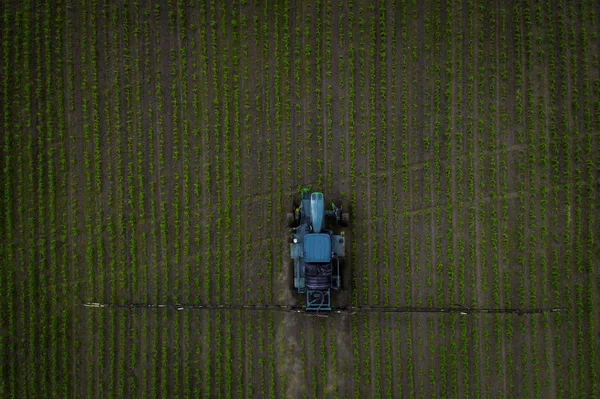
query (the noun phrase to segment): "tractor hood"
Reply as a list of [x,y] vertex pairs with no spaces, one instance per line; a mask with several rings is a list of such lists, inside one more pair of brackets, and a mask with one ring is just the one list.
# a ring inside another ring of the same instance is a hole
[[310,216],[313,232],[317,233],[321,232],[323,228],[324,218],[324,198],[322,192],[312,192],[310,199],[311,206],[310,207]]

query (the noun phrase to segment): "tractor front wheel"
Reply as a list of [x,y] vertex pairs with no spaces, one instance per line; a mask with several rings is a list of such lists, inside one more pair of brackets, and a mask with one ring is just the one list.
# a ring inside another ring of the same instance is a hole
[[341,218],[340,220],[343,226],[348,226],[349,222],[349,213],[345,212],[341,214]]
[[290,227],[294,225],[295,223],[295,218],[293,213],[287,213],[286,218],[287,223]]

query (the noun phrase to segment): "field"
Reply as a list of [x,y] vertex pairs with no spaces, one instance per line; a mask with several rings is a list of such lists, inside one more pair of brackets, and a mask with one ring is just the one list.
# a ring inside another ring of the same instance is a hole
[[[597,0],[464,1],[347,1],[132,1],[86,0],[76,5],[61,0],[1,2],[0,129],[0,396],[21,398],[346,397],[564,398],[600,396],[600,210],[600,5]],[[326,199],[347,202],[350,213],[343,292],[333,298],[334,305],[506,308],[565,308],[564,312],[525,315],[509,314],[362,313],[321,318],[273,311],[85,308],[82,302],[174,304],[296,304],[303,299],[293,293],[285,215],[304,186],[324,192]]]

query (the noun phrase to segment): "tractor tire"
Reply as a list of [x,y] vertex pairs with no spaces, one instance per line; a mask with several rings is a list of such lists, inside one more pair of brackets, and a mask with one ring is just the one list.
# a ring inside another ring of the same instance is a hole
[[294,226],[295,222],[296,222],[296,218],[294,217],[294,213],[287,213],[286,218],[287,225],[291,227]]
[[345,212],[341,214],[341,217],[340,221],[343,226],[348,226],[349,222],[349,213]]

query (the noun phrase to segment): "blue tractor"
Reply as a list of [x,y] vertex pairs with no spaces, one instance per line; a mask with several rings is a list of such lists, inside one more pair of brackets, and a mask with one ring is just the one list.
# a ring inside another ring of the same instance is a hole
[[342,213],[341,208],[332,203],[331,210],[326,210],[323,193],[319,192],[312,192],[308,189],[304,189],[301,194],[301,201],[294,214],[288,214],[288,220],[292,227],[292,241],[290,245],[290,256],[294,263],[294,287],[297,292],[306,296],[306,303],[305,310],[309,312],[331,311],[331,291],[337,291],[341,288],[340,269],[340,261],[345,255],[345,238],[343,233],[335,234],[332,230],[328,230],[325,223],[327,218],[333,219],[336,225],[348,225],[348,213]]

